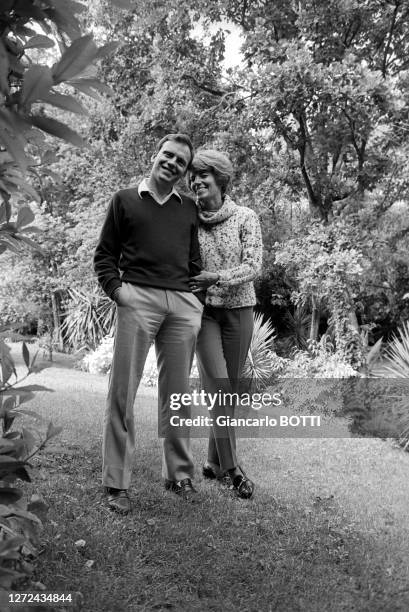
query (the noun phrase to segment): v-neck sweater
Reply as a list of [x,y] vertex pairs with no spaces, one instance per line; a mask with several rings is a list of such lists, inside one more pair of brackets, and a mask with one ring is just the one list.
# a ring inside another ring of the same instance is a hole
[[100,284],[107,295],[111,298],[117,288],[121,286],[121,281],[158,288],[191,292],[188,283],[189,277],[199,274],[201,267],[198,237],[198,224],[197,209],[193,200],[184,196],[179,199],[174,195],[161,206],[147,193],[138,194],[138,188],[129,188],[117,192],[111,200],[94,256],[94,267]]

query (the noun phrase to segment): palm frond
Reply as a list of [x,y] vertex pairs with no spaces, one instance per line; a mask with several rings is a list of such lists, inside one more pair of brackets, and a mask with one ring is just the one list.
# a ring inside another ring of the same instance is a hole
[[259,313],[254,314],[254,326],[252,338],[248,355],[243,371],[244,378],[252,380],[257,389],[262,388],[267,381],[271,377],[272,367],[272,361],[271,356],[273,340],[276,336],[270,320],[263,320],[263,316]]
[[77,350],[79,346],[85,346],[88,348],[95,349],[105,336],[112,334],[113,328],[115,323],[116,311],[108,297],[95,294],[87,295],[74,289],[69,290],[70,300],[68,306],[68,313],[62,324],[61,329],[65,342],[71,347]]
[[385,353],[386,361],[385,370],[395,378],[409,378],[409,321],[404,322],[402,327],[398,328],[398,335],[394,335]]

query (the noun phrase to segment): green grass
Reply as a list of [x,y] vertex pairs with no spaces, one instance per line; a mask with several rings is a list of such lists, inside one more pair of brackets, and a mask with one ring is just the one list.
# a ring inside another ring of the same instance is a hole
[[[162,610],[187,611],[290,611],[409,610],[408,564],[409,554],[409,530],[407,515],[409,455],[378,439],[280,439],[238,440],[240,459],[257,486],[253,500],[241,501],[220,484],[202,480],[199,468],[205,457],[206,440],[193,439],[200,503],[191,506],[162,488],[160,476],[161,446],[156,434],[156,398],[152,389],[140,389],[135,412],[139,438],[131,491],[135,508],[131,516],[119,518],[103,507],[100,471],[100,446],[107,379],[69,369],[70,359],[59,356],[56,365],[32,376],[32,381],[56,389],[53,393],[39,392],[29,405],[65,430],[35,461],[33,489],[39,490],[50,506],[42,535],[42,552],[37,561],[34,579],[45,584],[48,591],[80,591],[85,612],[109,612]],[[85,539],[85,548],[78,549],[74,542]],[[86,567],[89,560],[95,561],[91,568]]]

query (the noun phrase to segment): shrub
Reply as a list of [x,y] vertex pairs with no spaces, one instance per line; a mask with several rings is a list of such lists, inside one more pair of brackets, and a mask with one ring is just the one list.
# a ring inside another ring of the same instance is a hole
[[94,350],[97,348],[105,336],[112,335],[115,324],[116,316],[116,311],[111,300],[106,296],[98,292],[88,295],[72,288],[69,292],[70,299],[66,306],[68,313],[63,322],[61,328],[61,332],[67,345],[77,350],[84,347]]
[[[18,579],[27,577],[33,569],[27,558],[35,558],[39,534],[42,524],[38,514],[46,511],[47,507],[39,495],[35,494],[27,501],[22,489],[13,485],[17,480],[31,482],[29,460],[44,447],[48,441],[62,430],[49,423],[45,438],[38,442],[35,430],[24,427],[20,430],[13,427],[16,418],[24,416],[43,420],[35,413],[20,406],[32,398],[34,390],[47,390],[39,385],[18,386],[35,368],[36,354],[32,359],[25,342],[22,346],[24,362],[27,370],[26,375],[18,381],[15,366],[10,354],[10,349],[0,336],[0,362],[1,366],[0,385],[0,419],[2,434],[0,443],[0,589],[10,589]],[[9,382],[14,375],[15,383]]]
[[[83,369],[94,374],[106,374],[110,371],[113,355],[114,340],[113,336],[106,336],[96,349],[84,357],[82,361],[82,365]],[[151,345],[145,364],[143,376],[141,382],[148,386],[155,386],[157,383],[158,375],[155,350]],[[195,360],[194,360],[191,373],[191,377],[195,378],[199,377]]]
[[293,359],[287,361],[287,366],[281,376],[288,378],[348,378],[354,376],[359,376],[359,373],[348,363],[343,360],[343,355],[335,351],[333,346],[328,337],[325,333],[319,341],[308,340],[308,351],[296,350],[293,355]]
[[406,321],[401,328],[398,328],[398,335],[394,335],[392,340],[388,346],[385,353],[386,361],[385,370],[395,378],[409,378],[409,321]]
[[114,338],[111,336],[106,336],[96,349],[84,357],[82,361],[82,366],[85,371],[88,371],[93,374],[106,374],[110,371],[113,355],[113,350]]
[[273,369],[274,361],[272,349],[272,345],[275,335],[273,327],[269,319],[263,320],[262,314],[256,313],[254,316],[254,329],[248,354],[243,371],[243,378],[251,381],[256,389],[262,388],[271,377]]

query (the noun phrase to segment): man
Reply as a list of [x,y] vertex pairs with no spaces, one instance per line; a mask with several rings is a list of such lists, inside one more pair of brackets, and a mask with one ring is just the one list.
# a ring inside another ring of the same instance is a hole
[[190,500],[195,492],[192,483],[193,467],[189,437],[182,437],[178,428],[169,426],[170,404],[170,393],[189,393],[189,376],[197,335],[201,326],[202,304],[189,288],[189,278],[200,272],[201,266],[197,233],[198,227],[196,206],[192,200],[178,194],[174,187],[177,181],[186,174],[193,157],[193,148],[190,140],[185,134],[170,134],[160,140],[149,178],[142,181],[138,187],[119,191],[112,197],[94,257],[94,267],[103,290],[117,303],[117,327],[113,360],[111,370],[103,439],[103,483],[108,494],[108,507],[126,515],[132,507],[128,495],[135,442],[133,405],[151,342],[155,342],[159,375],[158,386],[159,422],[165,425],[162,472],[166,487]]

